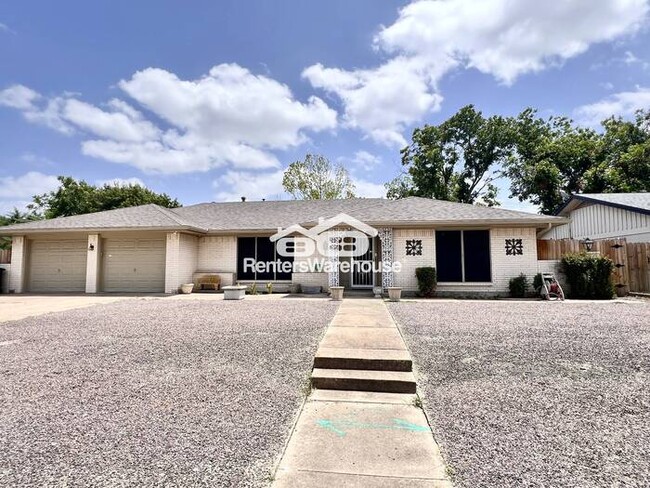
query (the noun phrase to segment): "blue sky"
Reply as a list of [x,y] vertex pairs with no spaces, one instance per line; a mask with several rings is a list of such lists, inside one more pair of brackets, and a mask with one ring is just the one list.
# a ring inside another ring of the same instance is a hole
[[[4,2],[0,10],[0,212],[23,206],[33,195],[56,187],[55,175],[70,175],[91,182],[134,181],[178,198],[183,204],[232,199],[283,198],[280,180],[283,168],[308,152],[319,153],[348,167],[362,196],[381,196],[384,183],[400,173],[399,151],[415,126],[441,122],[469,102],[487,114],[514,114],[531,105],[545,115],[566,114],[589,126],[611,113],[628,117],[638,108],[650,107],[650,33],[647,26],[648,0],[568,0],[551,4],[530,0],[424,0],[416,2],[370,0],[311,2],[296,0],[276,2],[235,0],[215,2],[130,2],[40,1]],[[500,182],[503,206],[534,211],[533,206],[508,199],[507,181]]]

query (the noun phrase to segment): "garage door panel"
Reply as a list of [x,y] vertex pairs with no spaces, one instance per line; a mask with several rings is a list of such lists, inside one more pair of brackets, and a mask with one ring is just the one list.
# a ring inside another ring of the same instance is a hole
[[30,248],[28,278],[28,291],[37,293],[46,292],[85,292],[87,250],[86,252],[87,240],[31,241]]
[[103,246],[103,270],[102,274],[103,290],[109,292],[163,292],[165,277],[165,239],[128,239],[122,238],[120,239],[105,239]]

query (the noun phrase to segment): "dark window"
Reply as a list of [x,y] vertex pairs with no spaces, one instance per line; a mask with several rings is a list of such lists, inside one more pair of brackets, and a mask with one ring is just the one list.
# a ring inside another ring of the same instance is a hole
[[436,256],[437,278],[439,282],[458,282],[462,281],[462,266],[461,261],[462,257],[461,240],[461,231],[436,231]]
[[273,263],[279,261],[282,263],[286,262],[293,263],[293,257],[288,257],[277,255],[275,244],[267,237],[240,237],[238,240],[237,271],[237,279],[242,280],[253,280],[266,281],[287,280],[291,280],[291,267],[288,272],[282,272],[282,265],[277,264],[270,266],[264,272],[257,272],[254,270],[245,270],[244,264],[244,260],[248,258],[252,259],[256,262],[264,262]]
[[256,253],[256,237],[238,237],[237,272],[237,278],[243,280],[251,280],[255,279],[255,272],[250,270],[244,271],[244,259],[249,258],[255,259]]
[[470,231],[463,231],[464,269],[464,282],[491,282],[491,276],[490,253],[489,231],[481,230],[474,230]]
[[491,282],[490,245],[489,230],[467,230],[465,231],[436,231],[436,262],[438,282]]

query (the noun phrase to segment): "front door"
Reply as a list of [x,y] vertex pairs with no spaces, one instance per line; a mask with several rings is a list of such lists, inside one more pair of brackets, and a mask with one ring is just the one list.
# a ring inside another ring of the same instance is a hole
[[351,271],[351,287],[356,288],[372,288],[374,284],[373,262],[374,256],[374,243],[372,238],[369,238],[369,248],[364,255],[351,258],[352,262]]

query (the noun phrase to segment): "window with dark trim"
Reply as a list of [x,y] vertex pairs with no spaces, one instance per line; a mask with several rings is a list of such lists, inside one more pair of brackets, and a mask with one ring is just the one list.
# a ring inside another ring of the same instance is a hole
[[436,231],[436,265],[438,282],[491,282],[490,239],[489,230],[465,230],[463,231]]
[[291,280],[291,272],[283,272],[281,266],[269,269],[259,273],[255,270],[245,269],[243,261],[247,258],[252,258],[257,262],[293,262],[293,257],[282,256],[277,253],[275,243],[271,241],[268,237],[239,237],[237,243],[237,280],[265,281],[274,281]]

